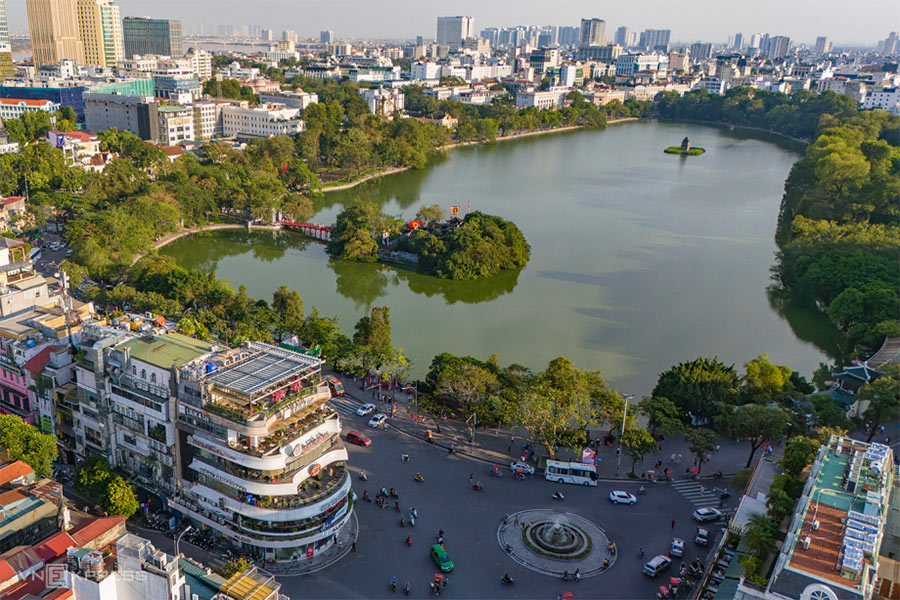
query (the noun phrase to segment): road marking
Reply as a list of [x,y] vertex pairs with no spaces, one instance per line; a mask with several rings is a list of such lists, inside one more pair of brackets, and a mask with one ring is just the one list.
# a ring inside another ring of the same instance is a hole
[[711,490],[709,490],[700,483],[696,481],[675,481],[670,484],[689,501],[697,507],[706,506],[717,505],[720,500],[719,495]]

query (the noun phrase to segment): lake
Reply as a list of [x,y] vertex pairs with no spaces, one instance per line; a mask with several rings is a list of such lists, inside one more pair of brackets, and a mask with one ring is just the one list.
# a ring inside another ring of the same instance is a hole
[[[434,355],[442,351],[485,358],[496,352],[502,364],[519,363],[538,370],[556,356],[566,355],[579,367],[598,369],[624,393],[648,394],[661,371],[676,363],[703,355],[741,366],[762,352],[809,377],[818,363],[840,353],[840,337],[824,316],[806,308],[779,304],[767,295],[775,249],[774,234],[785,177],[799,155],[797,146],[770,136],[693,124],[646,122],[614,125],[603,131],[576,131],[452,150],[424,169],[388,176],[348,190],[326,194],[313,221],[331,225],[343,205],[368,198],[381,204],[386,212],[411,219],[421,204],[455,205],[498,215],[516,222],[533,248],[530,262],[524,269],[477,282],[446,281],[387,266],[330,260],[321,245],[293,233],[224,231],[179,239],[163,249],[185,267],[215,269],[218,276],[268,301],[277,286],[286,285],[301,292],[307,312],[315,305],[323,315],[337,315],[343,330],[351,336],[354,323],[373,306],[390,306],[394,342],[415,361],[412,374],[423,375]],[[703,156],[685,157],[663,154],[663,148],[680,143],[684,136],[707,151]]]

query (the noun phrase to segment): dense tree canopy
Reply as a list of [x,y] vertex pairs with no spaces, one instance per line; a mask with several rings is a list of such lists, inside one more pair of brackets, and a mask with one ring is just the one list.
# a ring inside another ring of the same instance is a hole
[[56,440],[52,435],[42,434],[33,426],[23,422],[21,418],[15,415],[0,415],[0,447],[8,452],[9,460],[13,461],[20,460],[28,464],[39,477],[52,477],[52,464],[57,456]]

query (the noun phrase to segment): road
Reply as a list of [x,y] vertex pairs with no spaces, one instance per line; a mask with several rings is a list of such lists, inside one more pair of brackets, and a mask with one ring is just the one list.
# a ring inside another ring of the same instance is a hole
[[[459,598],[556,598],[561,592],[572,591],[579,598],[651,599],[662,581],[650,579],[641,573],[642,564],[655,554],[666,553],[673,535],[687,539],[688,561],[701,550],[693,542],[696,525],[689,516],[696,506],[710,504],[712,483],[685,482],[678,488],[668,484],[651,485],[635,506],[613,505],[606,499],[611,488],[636,491],[640,484],[627,482],[602,483],[596,488],[551,484],[539,476],[518,482],[505,473],[500,479],[489,476],[487,464],[452,455],[388,427],[377,430],[366,427],[367,418],[352,414],[358,404],[348,398],[332,400],[342,415],[344,431],[355,430],[368,434],[374,442],[367,448],[348,445],[355,489],[360,496],[366,488],[372,496],[380,487],[397,488],[404,513],[413,505],[420,513],[415,528],[400,528],[400,514],[392,507],[383,510],[370,503],[357,502],[355,506],[361,527],[356,550],[336,565],[312,575],[280,578],[284,593],[295,599],[308,597],[371,598],[392,596],[388,585],[392,576],[412,584],[411,597],[426,597],[435,569],[427,554],[440,528],[445,531],[445,546],[455,565],[446,594]],[[505,515],[528,508],[545,508],[576,513],[599,524],[619,547],[619,558],[610,570],[593,578],[574,583],[532,572],[509,559],[496,540],[496,531]],[[470,472],[485,485],[484,493],[473,492],[469,484]],[[516,581],[515,586],[502,586],[498,578],[508,571]],[[563,503],[550,498],[554,489],[561,489],[567,497]],[[417,471],[425,476],[424,484],[412,481]],[[366,483],[357,478],[361,469],[370,476]],[[411,548],[404,542],[408,533],[414,538]],[[412,456],[409,463],[402,463],[403,452]],[[637,555],[642,546],[646,554],[642,561]]]

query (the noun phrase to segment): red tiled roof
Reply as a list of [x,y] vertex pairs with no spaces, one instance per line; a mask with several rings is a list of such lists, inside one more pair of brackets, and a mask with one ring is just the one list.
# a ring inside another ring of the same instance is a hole
[[33,546],[37,555],[46,562],[57,558],[63,555],[68,548],[78,546],[74,539],[66,532],[61,532],[46,539],[38,545]]
[[4,485],[20,477],[29,475],[33,473],[33,469],[27,464],[22,461],[18,460],[17,461],[0,466],[0,485]]
[[85,132],[76,130],[67,132],[53,131],[49,132],[55,134],[58,136],[64,136],[71,139],[76,140],[80,142],[94,142],[98,141],[96,137]]
[[53,591],[47,595],[43,596],[41,600],[66,600],[73,597],[74,593],[73,589],[62,588],[58,588]]
[[[808,549],[804,549],[798,542],[788,564],[791,568],[837,583],[849,586],[858,583],[859,579],[853,580],[842,577],[838,565],[841,551],[844,526],[841,520],[847,516],[847,512],[824,504],[819,504],[815,512],[807,511],[801,531],[803,531],[802,537],[810,537],[810,544]],[[813,530],[812,523],[816,520],[820,522],[817,530]]]
[[100,517],[86,523],[69,533],[78,546],[89,546],[91,542],[118,525],[125,522],[126,518],[123,516],[111,516],[109,517]]
[[50,355],[55,351],[62,347],[56,346],[48,346],[35,355],[24,364],[23,368],[34,374],[39,374],[43,371],[50,359]]
[[160,148],[166,156],[179,156],[185,154],[184,149],[178,146],[161,146]]
[[15,106],[22,105],[36,107],[44,107],[56,104],[50,100],[46,99],[35,100],[31,99],[0,98],[0,104]]
[[20,196],[11,196],[4,198],[0,199],[0,204],[1,202],[4,206],[11,204],[24,200],[24,197]]

